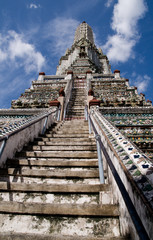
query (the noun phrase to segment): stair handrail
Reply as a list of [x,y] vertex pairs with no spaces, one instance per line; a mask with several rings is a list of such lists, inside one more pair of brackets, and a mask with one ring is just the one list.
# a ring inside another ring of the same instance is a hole
[[[129,213],[135,228],[140,240],[150,240],[150,239],[138,214],[130,197],[119,175],[116,169],[113,164],[112,160],[110,158],[104,145],[101,140],[101,137],[99,137],[95,140],[99,142],[99,144],[100,148],[103,153],[114,178],[120,192],[123,198],[125,204]],[[91,114],[88,112],[88,108],[89,107],[85,106],[85,116],[88,120],[89,126],[89,133],[91,133],[91,128],[92,128],[95,135],[95,136],[99,135],[93,122],[91,118]]]
[[68,81],[67,85],[65,89],[65,93],[64,106],[64,110],[63,119],[65,119],[66,114],[69,102],[71,97],[73,85],[73,77]]
[[43,111],[43,113],[36,116],[33,117],[35,118],[30,119],[30,123],[29,120],[27,124],[27,122],[22,125],[23,126],[17,126],[19,127],[15,130],[9,133],[4,135],[5,136],[0,137],[0,142],[2,142],[0,146],[0,160],[2,155],[8,139],[12,136],[18,133],[31,126],[45,118],[44,124],[43,126],[42,133],[43,135],[46,129],[48,117],[53,114],[56,114],[57,115],[56,118],[58,115],[58,111],[60,110],[57,109],[53,111],[50,110],[46,112],[48,113],[45,112],[45,115]]

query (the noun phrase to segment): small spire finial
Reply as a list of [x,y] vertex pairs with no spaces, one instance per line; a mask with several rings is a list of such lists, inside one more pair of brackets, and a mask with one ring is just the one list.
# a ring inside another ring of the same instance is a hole
[[84,23],[86,23],[86,21],[81,22]]

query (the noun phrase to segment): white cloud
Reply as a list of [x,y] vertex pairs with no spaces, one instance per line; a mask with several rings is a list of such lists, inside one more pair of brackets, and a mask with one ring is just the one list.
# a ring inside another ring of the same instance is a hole
[[105,4],[106,7],[110,7],[114,0],[107,0],[107,2]]
[[32,3],[27,7],[29,8],[33,9],[31,8],[35,9],[40,8],[40,4],[37,5],[33,3]]
[[76,28],[79,24],[80,23],[76,20],[71,18],[63,18],[57,17],[59,18],[56,18],[47,24],[47,26],[45,29],[45,37],[48,38],[50,37],[52,46],[52,50],[55,55],[62,55],[65,53],[66,49],[72,45],[74,39],[74,35]]
[[132,49],[136,42],[136,40],[132,39],[130,41],[123,36],[121,35],[117,35],[116,33],[116,35],[109,37],[107,42],[103,48],[105,49],[103,50],[107,50],[107,55],[110,60],[117,62],[126,62],[127,60],[128,59],[133,56]]
[[[105,50],[110,60],[114,62],[119,62],[117,61],[123,62],[127,61],[132,55],[133,58],[133,48],[139,39],[138,28],[137,23],[138,25],[138,20],[144,17],[144,15],[147,10],[146,4],[145,4],[144,0],[118,0],[118,4],[115,4],[113,14],[111,26],[112,30],[114,30],[114,35],[108,37],[107,43],[103,46],[104,52]],[[121,55],[126,54],[123,56]]]
[[1,62],[5,60],[6,60],[7,56],[7,54],[0,49],[0,62]]
[[28,41],[26,34],[20,34],[14,31],[9,31],[4,34],[0,34],[0,86],[1,84],[0,93],[0,107],[4,108],[9,107],[12,99],[17,99],[24,90],[30,86],[31,79],[35,80],[34,79],[38,72],[45,68],[46,64],[46,60],[40,52],[36,50],[35,46]]
[[133,82],[136,87],[138,88],[138,92],[140,93],[141,92],[145,92],[148,88],[151,78],[147,75],[141,76],[143,75],[137,75],[135,72],[134,74],[133,72],[132,77],[134,80]]
[[6,64],[13,64],[13,67],[23,67],[27,74],[33,71],[40,71],[42,67],[45,63],[45,59],[40,52],[36,51],[35,46],[29,43],[28,43],[24,40],[25,36],[21,34],[19,34],[14,31],[8,31],[8,33],[4,36],[0,36],[3,37],[3,41],[0,41],[0,62],[4,62],[4,60]]
[[122,34],[126,36],[127,37],[132,37],[136,35],[137,33],[137,23],[139,19],[141,19],[146,11],[146,5],[144,4],[144,0],[119,0],[117,4],[114,7],[112,27],[112,29],[116,31],[118,35],[119,34]]

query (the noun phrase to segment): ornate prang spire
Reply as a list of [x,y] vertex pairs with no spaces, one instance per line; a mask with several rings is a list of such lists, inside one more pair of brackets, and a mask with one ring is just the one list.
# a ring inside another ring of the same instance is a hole
[[87,39],[93,44],[94,44],[94,40],[92,28],[84,21],[78,26],[78,28],[76,30],[75,34],[74,43],[82,39],[83,38]]
[[[62,75],[66,73],[67,71],[75,69],[76,71],[76,66],[77,64],[77,69],[79,69],[79,71],[84,71],[84,74],[89,70],[95,73],[97,73],[110,74],[111,72],[110,66],[108,61],[107,56],[103,55],[103,53],[101,49],[97,49],[97,48],[94,43],[94,38],[92,29],[84,20],[77,28],[75,33],[74,42],[70,50],[66,51],[65,55],[61,57],[57,70],[56,74],[58,75]],[[83,70],[82,68],[83,65]]]

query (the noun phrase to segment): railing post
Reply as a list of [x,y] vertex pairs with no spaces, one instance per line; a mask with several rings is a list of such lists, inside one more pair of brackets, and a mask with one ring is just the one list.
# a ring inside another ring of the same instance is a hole
[[61,109],[61,105],[60,105],[57,112],[57,121],[60,121]]
[[0,159],[1,157],[6,144],[7,139],[4,139],[0,147]]
[[98,161],[99,165],[98,163],[99,167],[99,169],[100,183],[104,184],[105,183],[104,174],[103,164],[101,150],[99,142],[101,138],[99,134],[96,134],[95,136],[97,147]]
[[44,134],[46,130],[47,123],[48,119],[48,115],[45,119],[43,127],[42,134]]
[[89,133],[90,135],[92,131],[91,130],[91,121],[89,115],[88,116],[88,123],[89,129]]
[[74,79],[72,77],[72,89],[74,89]]
[[85,116],[85,119],[87,122],[88,118],[88,106],[86,104],[84,112]]
[[64,108],[63,121],[66,117],[66,113],[68,110],[68,106],[69,102],[66,107]]

